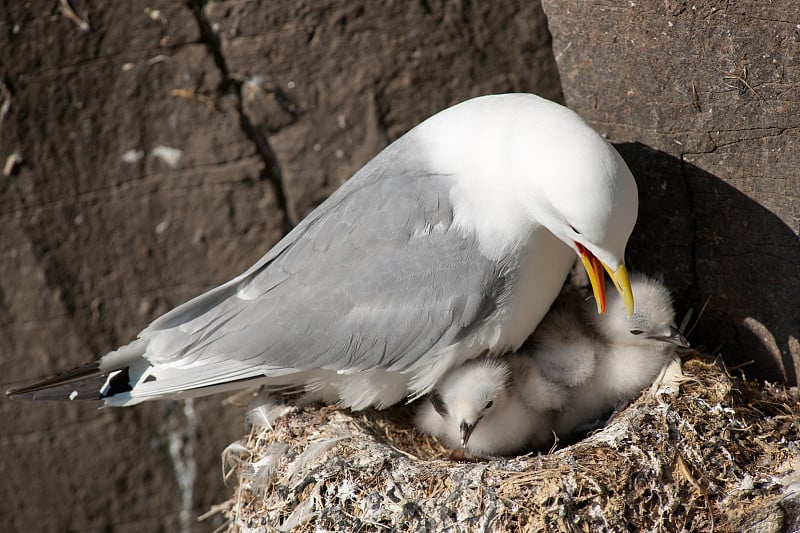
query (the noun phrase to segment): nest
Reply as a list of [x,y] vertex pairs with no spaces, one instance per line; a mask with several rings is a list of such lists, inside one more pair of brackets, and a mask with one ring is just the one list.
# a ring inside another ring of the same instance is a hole
[[656,383],[606,425],[580,442],[542,454],[467,462],[451,461],[447,450],[435,440],[418,434],[412,426],[413,406],[355,413],[333,407],[288,407],[270,430],[267,423],[255,424],[250,434],[227,449],[228,476],[239,480],[232,499],[214,510],[227,515],[229,531],[380,531],[387,530],[468,531],[800,531],[800,456],[798,391],[768,384],[760,386],[731,375],[718,365],[696,356],[668,367]]

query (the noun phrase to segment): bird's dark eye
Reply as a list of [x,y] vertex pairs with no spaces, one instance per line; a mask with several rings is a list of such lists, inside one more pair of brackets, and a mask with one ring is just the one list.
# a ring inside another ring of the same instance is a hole
[[642,330],[634,329],[635,330],[630,330],[630,333],[633,335],[639,335],[643,333],[643,331]]
[[486,404],[485,409],[488,409],[492,407],[493,403],[493,401],[490,401]]
[[569,224],[570,229],[574,232],[579,235],[581,234],[574,226],[570,225]]

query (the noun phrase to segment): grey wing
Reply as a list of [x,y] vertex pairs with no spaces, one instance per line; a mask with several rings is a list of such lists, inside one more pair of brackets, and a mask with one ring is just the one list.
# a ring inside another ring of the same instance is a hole
[[139,336],[149,341],[145,357],[152,365],[196,369],[206,385],[253,375],[253,370],[270,375],[320,368],[342,372],[378,368],[394,371],[410,371],[430,350],[455,343],[491,316],[504,298],[511,273],[503,266],[481,255],[474,237],[465,235],[454,226],[449,198],[450,178],[429,173],[409,142],[400,141],[389,147],[353,177],[245,274],[179,307],[154,322]]

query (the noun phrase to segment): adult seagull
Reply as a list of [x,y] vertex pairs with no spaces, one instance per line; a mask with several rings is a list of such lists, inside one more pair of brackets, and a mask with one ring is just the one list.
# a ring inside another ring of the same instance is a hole
[[473,98],[434,115],[385,148],[243,274],[167,312],[139,333],[137,339],[88,365],[42,381],[6,391],[11,398],[44,399],[100,399],[109,405],[131,405],[147,400],[200,395],[259,384],[278,389],[306,390],[307,395],[354,409],[387,406],[428,392],[447,371],[480,354],[498,354],[517,349],[535,328],[559,292],[577,253],[587,270],[601,313],[604,309],[603,268],[608,272],[630,315],[634,302],[622,257],[637,216],[637,184],[619,154],[572,110],[530,94],[505,94]]

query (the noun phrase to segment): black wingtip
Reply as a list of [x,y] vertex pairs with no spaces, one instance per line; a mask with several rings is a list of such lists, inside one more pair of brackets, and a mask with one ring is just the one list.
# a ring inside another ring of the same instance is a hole
[[128,368],[111,371],[100,371],[98,361],[71,370],[58,375],[35,382],[10,388],[5,393],[8,398],[16,400],[100,400],[118,393],[130,391]]

